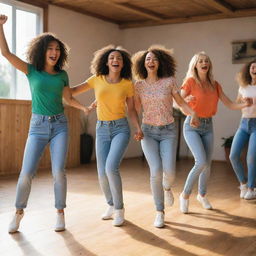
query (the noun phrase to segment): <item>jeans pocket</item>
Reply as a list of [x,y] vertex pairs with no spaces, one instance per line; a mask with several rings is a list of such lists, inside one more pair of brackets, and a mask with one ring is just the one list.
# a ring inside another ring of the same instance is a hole
[[42,117],[36,116],[32,116],[31,120],[30,121],[30,126],[40,126],[41,125],[43,120],[42,121]]
[[66,117],[67,116],[62,115],[64,116],[60,116],[58,120],[60,123],[67,123],[68,121]]

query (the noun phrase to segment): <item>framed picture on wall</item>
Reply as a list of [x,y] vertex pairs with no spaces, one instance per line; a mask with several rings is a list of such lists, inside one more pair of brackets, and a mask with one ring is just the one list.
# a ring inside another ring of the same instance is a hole
[[254,40],[238,41],[232,42],[232,63],[234,64],[243,63],[247,63],[254,59],[256,59],[256,39]]

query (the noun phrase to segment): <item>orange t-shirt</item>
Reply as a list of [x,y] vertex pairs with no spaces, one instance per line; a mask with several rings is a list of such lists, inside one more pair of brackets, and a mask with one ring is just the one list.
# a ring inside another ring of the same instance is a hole
[[209,89],[204,89],[199,85],[201,84],[197,83],[195,79],[191,77],[186,80],[183,84],[181,88],[181,89],[186,91],[187,95],[191,95],[195,97],[192,101],[188,102],[189,106],[195,111],[198,116],[203,118],[207,118],[211,117],[216,114],[217,110],[217,106],[219,98],[219,95],[222,90],[221,86],[216,80],[215,83],[215,90]]

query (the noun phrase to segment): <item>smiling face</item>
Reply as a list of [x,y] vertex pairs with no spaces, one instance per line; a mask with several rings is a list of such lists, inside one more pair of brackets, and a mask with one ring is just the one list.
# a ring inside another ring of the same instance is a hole
[[59,59],[60,55],[60,47],[58,42],[56,41],[52,41],[48,44],[45,57],[45,64],[54,67],[56,65]]
[[199,75],[200,74],[207,74],[208,70],[209,72],[210,66],[210,62],[208,56],[202,55],[200,55],[196,64],[195,68],[197,69]]
[[113,72],[114,73],[118,72],[120,73],[124,65],[123,60],[123,58],[120,52],[118,51],[114,51],[110,53],[108,57],[107,65],[109,69],[109,72]]
[[146,69],[148,73],[157,73],[159,66],[159,61],[157,57],[156,57],[154,53],[150,52],[148,52],[145,58],[145,60],[144,64]]
[[249,72],[251,77],[254,82],[256,82],[256,63],[252,63],[250,66]]

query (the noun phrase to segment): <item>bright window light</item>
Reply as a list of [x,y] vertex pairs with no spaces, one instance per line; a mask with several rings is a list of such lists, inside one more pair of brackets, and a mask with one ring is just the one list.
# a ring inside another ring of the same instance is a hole
[[[15,1],[10,0],[6,1],[0,0],[0,7],[1,13],[6,15],[9,17],[5,25],[4,23],[4,29],[10,51],[15,54],[23,60],[26,61],[25,55],[27,48],[27,46],[30,40],[42,32],[42,25],[43,9],[41,8]],[[0,60],[0,98],[15,99],[31,100],[31,96],[29,87],[27,79],[24,73],[18,71],[13,67],[9,63],[5,58],[1,57]]]

